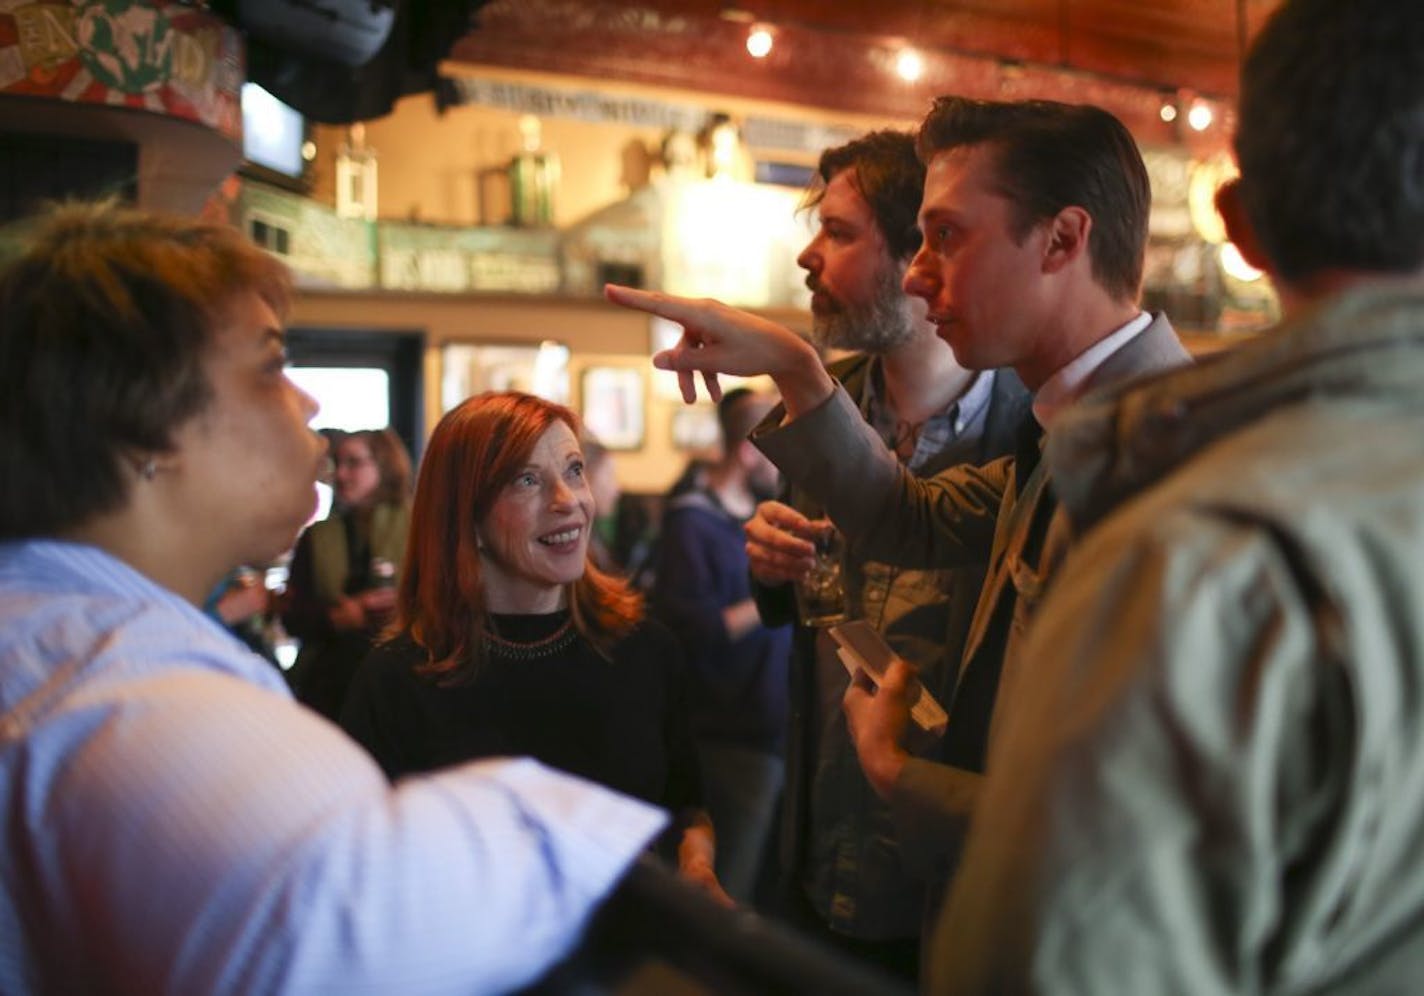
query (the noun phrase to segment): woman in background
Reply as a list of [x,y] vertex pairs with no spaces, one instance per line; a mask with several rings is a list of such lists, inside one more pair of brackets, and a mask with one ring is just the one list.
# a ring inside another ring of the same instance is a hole
[[508,392],[474,396],[447,414],[435,428],[424,457],[412,509],[410,539],[398,589],[394,638],[373,650],[358,672],[342,715],[343,727],[371,751],[391,778],[474,758],[524,755],[672,810],[677,822],[665,844],[684,874],[724,898],[712,872],[714,846],[711,825],[701,806],[701,785],[687,721],[680,651],[671,633],[644,617],[641,595],[591,564],[588,551],[595,512],[575,417],[569,409],[527,394]]
[[328,518],[312,525],[300,538],[293,558],[283,621],[289,633],[301,641],[300,653],[288,677],[299,700],[330,718],[337,719],[355,669],[368,652],[377,633],[390,620],[395,601],[396,571],[404,556],[409,517],[410,460],[405,447],[390,428],[346,433],[333,451],[333,511]]

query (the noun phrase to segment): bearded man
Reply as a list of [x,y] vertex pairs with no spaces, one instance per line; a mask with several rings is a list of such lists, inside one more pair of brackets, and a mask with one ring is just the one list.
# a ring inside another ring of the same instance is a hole
[[[916,220],[926,173],[910,134],[879,130],[823,153],[818,164],[819,181],[808,202],[818,212],[817,232],[798,258],[812,293],[813,335],[819,347],[858,351],[828,367],[890,449],[916,475],[929,476],[958,463],[980,464],[1012,451],[1015,428],[1028,414],[1028,395],[1010,371],[972,372],[961,368],[927,316],[926,303],[901,289],[906,267],[922,243]],[[791,670],[791,720],[781,841],[782,885],[794,921],[841,948],[911,979],[916,977],[926,885],[904,866],[889,806],[873,792],[859,766],[840,706],[848,678],[824,630],[797,626]],[[948,703],[957,674],[957,664],[984,574],[980,567],[920,570],[865,560],[851,548],[843,566],[849,615],[870,621],[940,700]],[[769,625],[795,620],[792,576],[764,551],[767,534],[796,529],[823,510],[794,489],[783,502],[764,502],[748,527],[748,552],[763,622]],[[767,421],[779,424],[784,413],[778,408]]]

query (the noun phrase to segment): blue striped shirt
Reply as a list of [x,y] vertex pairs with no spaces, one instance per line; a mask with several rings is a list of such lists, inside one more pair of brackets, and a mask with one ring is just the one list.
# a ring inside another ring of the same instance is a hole
[[0,991],[267,992],[500,992],[529,981],[572,946],[589,912],[666,819],[658,810],[524,760],[475,763],[389,786],[374,762],[339,730],[291,700],[280,675],[194,607],[97,548],[52,540],[0,544],[0,801],[7,847],[0,865]]

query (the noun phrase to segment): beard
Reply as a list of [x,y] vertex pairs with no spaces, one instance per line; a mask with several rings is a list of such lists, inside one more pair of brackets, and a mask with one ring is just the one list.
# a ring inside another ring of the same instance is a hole
[[[863,304],[848,304],[832,299],[833,310],[813,315],[812,340],[818,347],[860,351],[876,354],[889,352],[914,337],[917,328],[912,299],[904,293],[897,267],[886,266],[877,274],[871,298]],[[812,277],[806,283],[816,290]]]

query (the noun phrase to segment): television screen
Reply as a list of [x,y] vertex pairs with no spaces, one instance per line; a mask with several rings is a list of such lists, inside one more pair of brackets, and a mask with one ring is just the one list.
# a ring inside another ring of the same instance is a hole
[[241,93],[243,128],[243,156],[248,162],[272,171],[292,180],[302,180],[305,162],[302,156],[302,147],[305,140],[305,122],[300,113],[277,99],[260,86],[250,82],[243,85]]

